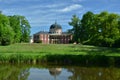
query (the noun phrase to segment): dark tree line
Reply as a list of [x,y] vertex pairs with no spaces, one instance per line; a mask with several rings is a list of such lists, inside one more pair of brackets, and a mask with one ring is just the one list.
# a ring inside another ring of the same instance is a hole
[[94,45],[98,46],[113,47],[120,47],[119,43],[120,45],[120,15],[114,13],[102,12],[99,14],[95,14],[89,11],[90,12],[85,13],[82,18],[83,19],[81,19],[75,15],[74,14],[71,20],[72,21],[68,23],[72,26],[74,27],[70,30],[68,31],[72,33],[73,33],[73,42],[81,43],[83,44]]
[[27,19],[23,16],[17,15],[11,16],[7,16],[1,13],[0,14],[0,45],[8,45],[13,43],[28,42],[29,42],[30,29],[30,25]]

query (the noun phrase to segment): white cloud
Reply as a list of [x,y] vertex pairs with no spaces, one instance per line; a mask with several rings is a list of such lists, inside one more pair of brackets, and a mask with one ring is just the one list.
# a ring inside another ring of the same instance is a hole
[[60,7],[66,5],[62,3],[60,4],[52,4],[44,6],[42,7],[53,8]]
[[71,5],[64,8],[60,10],[57,11],[64,12],[68,12],[79,9],[80,8],[82,8],[82,5],[76,4],[72,5]]
[[[10,5],[14,4],[12,2],[13,2],[18,1],[16,0],[12,0],[12,1],[11,3],[13,4],[7,5],[7,6],[11,6],[9,7],[4,7],[0,9],[2,9],[4,14],[9,15],[16,15],[16,14],[25,16],[28,20],[29,21],[32,28],[31,32],[34,33],[35,33],[36,30],[34,29],[41,30],[45,27],[47,27],[46,29],[48,28],[49,30],[49,26],[55,22],[56,19],[59,25],[60,23],[63,27],[64,30],[64,28],[67,29],[69,25],[68,24],[69,20],[70,21],[72,14],[79,12],[77,11],[73,11],[79,9],[80,9],[83,7],[77,3],[76,4],[70,3],[58,3],[60,4],[52,3],[40,4],[36,4],[31,5],[29,4],[24,6],[26,7],[20,6],[24,4],[20,4],[18,5],[16,4],[12,6]],[[73,12],[68,14],[69,13],[66,12]],[[24,0],[20,0],[22,1]],[[25,0],[27,1],[29,0]],[[34,0],[36,1],[38,0]],[[4,4],[6,4],[5,2]],[[64,13],[65,12],[67,13]]]
[[[43,5],[38,6],[40,5],[34,5],[30,7],[26,7],[26,9],[21,12],[24,12],[24,15],[29,19],[30,23],[32,26],[33,27],[37,27],[48,26],[48,27],[56,21],[54,20],[57,20],[59,24],[66,25],[68,25],[68,23],[71,18],[71,15],[73,14],[66,15],[68,14],[64,13],[66,14],[62,13],[59,12],[67,12],[79,9],[83,6],[77,4],[71,5],[67,7],[64,6],[66,5],[59,4],[57,5],[55,4],[51,6],[49,3],[47,6],[46,4],[44,8]],[[62,8],[64,9],[59,9]],[[66,8],[63,8],[64,7]],[[31,12],[28,12],[29,11]]]

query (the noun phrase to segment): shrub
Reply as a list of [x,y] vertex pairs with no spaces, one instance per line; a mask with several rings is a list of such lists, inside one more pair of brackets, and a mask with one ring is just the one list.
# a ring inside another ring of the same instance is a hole
[[37,43],[42,43],[42,40],[38,40]]

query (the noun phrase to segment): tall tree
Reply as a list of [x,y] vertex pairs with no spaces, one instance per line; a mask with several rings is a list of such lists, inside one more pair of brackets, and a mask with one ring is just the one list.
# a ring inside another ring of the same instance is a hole
[[90,12],[85,13],[82,18],[81,21],[81,25],[82,27],[81,28],[83,32],[82,31],[83,36],[83,40],[86,42],[90,41],[94,36],[94,35],[96,31],[96,26],[94,25],[95,23],[95,16],[92,12],[88,11]]
[[73,32],[73,41],[78,43],[79,41],[80,43],[80,19],[75,15],[74,14],[71,20],[73,21],[69,22],[69,25],[73,26],[73,29],[71,29],[71,32]]
[[119,33],[118,24],[118,15],[116,14],[112,14],[114,13],[109,14],[108,12],[102,12],[98,15],[100,22],[99,20],[100,24],[99,22],[99,26],[101,29],[101,33],[100,31],[101,36],[100,34],[101,38],[102,42],[101,40],[103,46],[113,47],[111,46],[114,44],[115,40],[117,40],[119,37],[120,31]]
[[15,15],[13,16],[9,16],[10,25],[14,31],[15,35],[14,36],[14,43],[19,43],[21,39],[22,34],[21,30],[22,31],[20,24],[19,17],[20,16]]
[[23,16],[19,16],[20,25],[22,30],[21,42],[29,42],[30,30],[31,27],[27,19]]
[[85,13],[82,18],[80,22],[80,19],[74,15],[71,22],[69,23],[72,27],[73,25],[73,29],[70,30],[72,31],[74,35],[73,34],[74,41],[78,41],[77,42],[80,40],[83,44],[88,44],[100,46],[105,46],[110,47],[114,46],[118,46],[120,45],[116,45],[120,43],[120,16],[117,14],[112,13],[108,13],[107,11],[102,12],[99,14],[93,14],[93,13],[89,11],[90,12]]
[[15,33],[14,40],[16,42],[29,42],[30,31],[30,27],[31,28],[29,23],[27,19],[23,16],[17,15],[13,15],[15,16],[9,16],[10,24],[13,29]]
[[10,26],[9,20],[8,17],[2,14],[0,14],[0,44],[3,45],[8,45],[12,43],[13,42],[13,38],[14,34],[13,30]]
[[120,47],[119,43],[120,45],[120,14],[118,17],[118,21],[117,19],[118,23],[118,27],[117,25],[119,32],[119,37],[118,38],[113,45],[113,47]]

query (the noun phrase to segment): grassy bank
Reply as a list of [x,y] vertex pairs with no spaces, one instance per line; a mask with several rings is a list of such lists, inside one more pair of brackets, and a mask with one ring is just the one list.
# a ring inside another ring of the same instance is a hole
[[72,64],[89,65],[94,64],[99,65],[103,65],[107,63],[107,65],[116,64],[114,65],[119,64],[120,60],[120,48],[113,48],[101,47],[89,46],[83,45],[65,44],[25,44],[21,43],[23,44],[15,44],[7,46],[0,46],[0,63],[9,63],[7,62],[14,63],[32,63],[45,63],[50,62],[48,63],[53,63],[58,64],[56,63],[63,64]]

